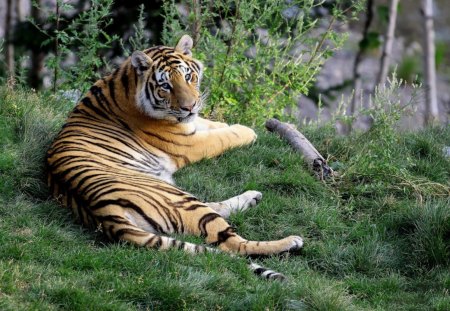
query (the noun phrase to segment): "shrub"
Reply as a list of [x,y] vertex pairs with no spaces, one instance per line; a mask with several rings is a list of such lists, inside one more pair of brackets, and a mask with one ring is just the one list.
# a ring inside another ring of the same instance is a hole
[[[112,42],[118,39],[117,36],[109,36],[103,29],[111,23],[110,10],[113,0],[92,0],[90,8],[82,13],[69,24],[63,27],[66,23],[62,16],[62,11],[69,11],[73,9],[72,5],[61,0],[56,0],[56,12],[49,12],[49,16],[46,25],[38,25],[31,21],[49,38],[41,44],[49,44],[54,45],[55,53],[46,59],[47,68],[52,72],[53,93],[61,89],[74,89],[79,90],[82,94],[103,74],[98,70],[108,63],[98,55],[100,50],[110,48]],[[51,31],[51,25],[55,25],[55,29]],[[76,61],[76,65],[72,64]]]
[[[187,1],[188,14],[182,15],[180,5],[172,1],[166,1],[163,7],[165,19],[163,38],[165,44],[173,46],[182,34],[189,33],[193,37],[196,48],[195,56],[204,62],[207,68],[203,85],[210,93],[209,103],[205,108],[205,114],[214,118],[232,120],[238,122],[261,124],[267,117],[282,116],[285,108],[295,104],[295,95],[306,94],[324,60],[328,58],[333,50],[339,48],[347,36],[332,29],[335,20],[344,18],[343,10],[335,7],[328,23],[328,28],[320,25],[322,21],[314,17],[312,13],[315,7],[315,1],[308,0],[296,1],[272,0],[268,1],[250,0],[236,1],[222,0],[200,4],[196,1]],[[357,12],[360,7],[360,1],[356,1],[350,8]]]

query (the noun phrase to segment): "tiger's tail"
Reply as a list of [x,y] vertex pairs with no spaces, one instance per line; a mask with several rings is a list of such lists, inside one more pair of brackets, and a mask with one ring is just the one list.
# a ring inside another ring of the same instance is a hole
[[249,268],[251,269],[253,273],[260,277],[268,280],[272,280],[285,281],[286,277],[282,274],[273,270],[269,269],[266,268],[252,262],[249,263]]

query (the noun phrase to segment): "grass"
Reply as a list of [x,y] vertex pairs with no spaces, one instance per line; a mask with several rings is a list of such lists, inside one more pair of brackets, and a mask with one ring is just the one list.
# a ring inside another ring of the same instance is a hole
[[[232,216],[231,221],[239,233],[250,239],[277,239],[294,233],[305,237],[305,246],[300,256],[275,256],[255,261],[289,276],[287,283],[262,281],[247,270],[245,259],[219,254],[191,256],[178,251],[157,252],[128,245],[107,243],[98,233],[85,230],[72,220],[71,215],[48,197],[43,170],[43,158],[46,147],[60,127],[71,104],[52,97],[23,90],[0,89],[0,270],[0,310],[277,310],[450,310],[450,202],[449,197],[450,161],[442,156],[441,148],[450,143],[450,128],[432,128],[416,133],[397,133],[377,121],[371,132],[339,138],[330,128],[306,128],[302,130],[339,171],[340,177],[326,184],[318,182],[309,174],[300,157],[274,135],[258,130],[258,141],[252,146],[233,150],[216,159],[206,160],[182,170],[174,176],[181,187],[208,201],[222,200],[249,189],[263,191],[263,200],[256,208]],[[182,237],[187,241],[202,242],[196,237]]]

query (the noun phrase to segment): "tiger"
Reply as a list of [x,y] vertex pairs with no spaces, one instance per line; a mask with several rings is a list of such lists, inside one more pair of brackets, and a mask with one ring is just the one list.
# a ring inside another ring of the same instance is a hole
[[[291,236],[275,241],[249,241],[238,235],[227,220],[232,213],[253,207],[263,198],[260,192],[251,190],[221,202],[202,202],[193,195],[177,187],[172,176],[179,169],[203,159],[215,157],[230,149],[251,144],[257,139],[254,129],[238,124],[230,125],[200,117],[199,113],[205,101],[204,93],[200,91],[203,69],[203,64],[192,57],[193,39],[188,35],[183,35],[175,47],[155,46],[142,51],[135,51],[115,71],[95,82],[71,112],[47,152],[48,184],[53,196],[64,206],[70,209],[76,218],[84,225],[100,231],[111,241],[122,241],[139,246],[162,250],[177,249],[190,253],[225,252],[246,257],[277,254],[298,251],[304,245],[301,236]],[[249,261],[249,267],[255,274],[268,279],[283,279],[284,275]],[[188,234],[203,237],[207,245],[199,245],[172,238],[170,234]]]

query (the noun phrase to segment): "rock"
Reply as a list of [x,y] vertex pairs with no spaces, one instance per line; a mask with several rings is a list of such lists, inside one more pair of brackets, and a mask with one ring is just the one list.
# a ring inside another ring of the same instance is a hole
[[450,146],[444,146],[442,150],[444,157],[449,158],[450,158]]

